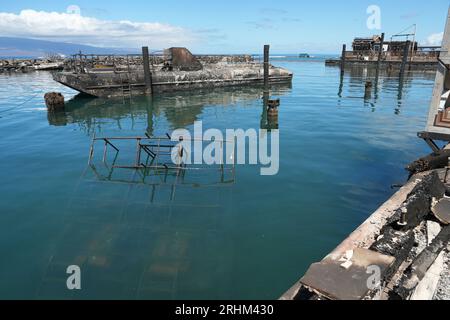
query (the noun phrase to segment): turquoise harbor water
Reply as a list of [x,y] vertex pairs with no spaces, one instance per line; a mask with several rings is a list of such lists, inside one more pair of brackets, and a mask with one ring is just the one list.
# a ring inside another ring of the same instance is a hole
[[[364,81],[374,77],[373,69],[348,69],[341,84],[339,68],[325,67],[323,61],[282,60],[274,63],[292,70],[295,75],[292,87],[274,88],[272,95],[281,99],[279,115],[280,139],[280,173],[275,176],[259,176],[259,166],[237,166],[234,184],[206,183],[219,177],[185,176],[196,183],[174,185],[170,182],[153,187],[148,185],[120,183],[123,173],[114,173],[110,179],[99,177],[87,163],[89,148],[94,132],[99,136],[137,136],[148,132],[158,136],[177,128],[192,129],[194,120],[202,120],[204,128],[260,128],[263,107],[260,89],[232,89],[173,94],[161,97],[106,101],[75,97],[76,93],[53,82],[49,73],[0,75],[0,298],[169,299],[275,299],[285,292],[306,270],[311,263],[319,260],[337,245],[395,191],[389,188],[392,184],[404,182],[407,177],[404,165],[429,151],[426,145],[416,137],[416,132],[424,128],[434,80],[434,73],[410,73],[401,89],[396,73],[382,75],[377,93],[364,97]],[[48,116],[43,100],[44,92],[59,90],[70,100],[65,113]],[[80,265],[82,291],[69,291],[66,287],[66,267]]]

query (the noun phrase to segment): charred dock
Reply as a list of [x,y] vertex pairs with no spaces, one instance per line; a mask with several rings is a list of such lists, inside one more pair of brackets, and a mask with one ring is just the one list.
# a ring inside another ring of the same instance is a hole
[[249,85],[254,86],[263,85],[266,77],[270,84],[285,83],[291,83],[294,74],[288,70],[270,65],[268,70],[264,69],[264,64],[254,60],[251,56],[195,56],[185,48],[172,48],[165,50],[163,55],[149,55],[147,47],[143,47],[143,55],[109,56],[87,55],[80,53],[68,60],[63,72],[53,73],[54,80],[77,91],[96,97],[118,97],[208,88]]
[[352,50],[347,50],[347,46],[343,45],[341,57],[337,59],[329,59],[324,62],[329,66],[340,66],[344,65],[351,66],[372,66],[385,69],[400,69],[406,67],[413,70],[436,70],[441,52],[441,46],[419,46],[417,42],[408,40],[402,41],[384,41],[384,34],[380,34],[369,38],[355,38],[352,43]]

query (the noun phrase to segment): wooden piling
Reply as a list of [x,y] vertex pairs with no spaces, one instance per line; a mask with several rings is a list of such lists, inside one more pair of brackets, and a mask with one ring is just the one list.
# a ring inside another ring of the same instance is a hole
[[373,86],[371,81],[366,81],[365,85],[365,89],[364,100],[366,100],[366,101],[370,99],[372,95],[372,86]]
[[379,76],[382,58],[383,56],[383,50],[385,35],[385,33],[382,33],[381,35],[379,52],[378,53],[377,65],[376,69],[375,86],[375,99],[379,98],[378,97],[378,86]]
[[64,97],[61,93],[57,92],[49,92],[44,95],[44,98],[48,111],[52,112],[64,110],[65,106],[65,101]]
[[270,45],[264,45],[263,60],[263,70],[264,74],[263,76],[264,80],[263,99],[263,113],[261,119],[261,129],[266,129],[267,127],[267,109],[269,97],[269,63]]
[[148,47],[144,46],[146,47],[142,47],[143,63],[144,70],[144,74],[146,89],[146,93],[148,94],[152,94],[152,80],[150,68],[149,52]]
[[264,48],[264,90],[267,91],[268,91],[269,85],[269,55],[270,47],[269,45],[265,45]]
[[403,80],[405,69],[406,69],[406,65],[408,61],[408,57],[410,49],[410,41],[408,40],[405,45],[404,49],[402,62],[401,65],[400,76]]
[[341,73],[345,72],[344,71],[346,60],[346,44],[343,44],[341,59]]
[[380,46],[378,54],[377,67],[377,80],[378,78],[379,73],[382,57],[384,43],[385,33],[382,33],[381,35]]

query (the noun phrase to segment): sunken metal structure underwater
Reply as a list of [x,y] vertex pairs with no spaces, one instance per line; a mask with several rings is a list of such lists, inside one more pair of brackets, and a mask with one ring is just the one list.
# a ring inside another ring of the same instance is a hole
[[282,68],[269,65],[268,52],[264,59],[264,63],[257,61],[251,56],[244,55],[236,56],[195,56],[185,48],[172,48],[165,50],[163,54],[157,55],[149,55],[147,47],[143,47],[142,55],[135,55],[117,56],[77,54],[67,61],[64,71],[53,74],[54,80],[77,91],[96,97],[118,97],[208,88],[234,86],[253,85],[253,86],[266,84],[291,83],[294,73]]

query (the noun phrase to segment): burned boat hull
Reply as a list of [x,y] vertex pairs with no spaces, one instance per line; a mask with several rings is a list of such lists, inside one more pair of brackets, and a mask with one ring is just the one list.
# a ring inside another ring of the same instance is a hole
[[[250,63],[243,65],[244,64],[205,67],[199,71],[160,71],[152,72],[151,76],[152,80],[152,93],[160,93],[178,91],[219,87],[240,86],[252,86],[262,85],[264,81],[263,67],[257,64]],[[54,80],[64,85],[83,93],[98,97],[115,97],[127,95],[141,95],[147,93],[144,72],[134,72],[93,71],[85,73],[65,72],[60,72],[53,75]],[[273,84],[280,83],[290,83],[294,75],[289,71],[282,68],[271,67],[269,73],[269,83]]]

